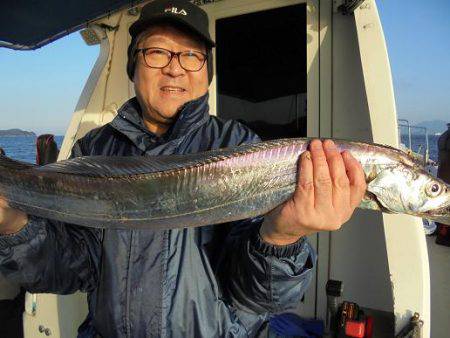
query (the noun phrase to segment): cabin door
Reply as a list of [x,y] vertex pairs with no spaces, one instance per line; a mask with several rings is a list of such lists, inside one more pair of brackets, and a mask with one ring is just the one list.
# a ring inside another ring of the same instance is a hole
[[[307,99],[307,5],[301,1],[250,1],[227,0],[203,6],[210,18],[210,31],[217,44],[214,54],[215,76],[210,88],[210,100],[211,112],[221,118],[238,120],[252,129],[264,140],[291,137],[306,137],[308,128]],[[315,317],[315,280],[304,297],[299,303],[298,313],[307,317]]]

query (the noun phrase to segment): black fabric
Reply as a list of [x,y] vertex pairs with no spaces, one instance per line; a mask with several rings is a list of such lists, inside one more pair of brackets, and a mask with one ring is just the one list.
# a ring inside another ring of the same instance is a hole
[[[255,229],[254,233],[251,237],[251,243],[255,249],[260,253],[265,256],[273,256],[279,258],[295,256],[302,252],[304,243],[306,239],[305,237],[301,237],[297,242],[287,245],[280,246],[268,244],[262,240],[259,234],[259,229]],[[308,262],[310,268],[312,268],[313,264],[312,262]]]
[[[81,291],[88,292],[89,314],[79,331],[79,337],[92,338],[98,335],[109,338],[120,337],[253,337],[259,335],[272,314],[295,308],[312,279],[312,268],[308,262],[315,262],[315,254],[306,240],[294,249],[276,250],[280,258],[270,255],[270,250],[261,250],[254,245],[262,217],[225,224],[195,228],[181,228],[164,231],[140,230],[102,230],[83,227],[31,217],[29,223],[16,234],[0,236],[0,273],[13,282],[22,285],[30,292],[49,292],[65,294]],[[176,122],[164,135],[158,136],[144,129],[137,99],[131,99],[120,109],[117,117],[109,124],[93,130],[75,144],[71,157],[94,155],[111,156],[144,156],[176,154],[189,154],[259,141],[258,136],[237,121],[224,121],[209,115],[208,95],[186,104],[180,112]]]
[[216,52],[217,71],[220,75],[217,80],[219,94],[255,103],[307,92],[307,57],[306,53],[307,39],[306,3],[278,8],[219,19],[216,22],[216,39],[220,45]]
[[8,300],[0,300],[0,337],[11,338],[23,338],[23,320],[22,320],[24,309],[24,302],[25,290],[21,289],[21,291],[14,299]]
[[142,0],[69,0],[63,1],[57,0],[35,1],[0,1],[0,40],[12,45],[10,47],[18,49],[35,49],[81,28],[85,26],[88,22],[114,12],[122,8],[140,3]]
[[201,37],[209,48],[214,47],[215,43],[211,38],[209,32],[209,22],[207,14],[199,7],[186,0],[155,0],[145,5],[142,9],[139,19],[132,24],[129,29],[130,34],[133,38],[149,26],[161,22],[174,22],[185,26],[190,29]]

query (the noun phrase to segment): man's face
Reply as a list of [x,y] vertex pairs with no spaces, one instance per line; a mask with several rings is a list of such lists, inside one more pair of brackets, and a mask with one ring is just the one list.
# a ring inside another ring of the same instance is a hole
[[[177,113],[180,107],[187,102],[200,97],[206,93],[208,89],[208,77],[206,63],[200,71],[194,72],[190,72],[183,69],[180,65],[177,56],[173,57],[170,64],[161,69],[151,68],[146,65],[142,53],[138,53],[134,78],[135,90],[137,98],[143,111],[144,117],[148,122],[167,128],[175,121]],[[191,50],[206,53],[205,45],[189,34],[167,25],[154,26],[146,37],[139,43],[138,48],[160,47],[175,52],[187,51]]]

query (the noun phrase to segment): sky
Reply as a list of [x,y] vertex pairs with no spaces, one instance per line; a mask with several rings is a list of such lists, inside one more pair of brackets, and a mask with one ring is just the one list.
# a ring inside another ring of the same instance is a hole
[[[378,0],[377,4],[387,44],[393,79],[398,117],[408,119],[413,123],[437,119],[450,122],[450,0]],[[86,46],[78,31],[35,51],[15,51],[0,47],[0,129],[18,128],[33,131],[38,134],[45,133],[64,134],[84,85],[99,53],[99,46]]]
[[416,123],[426,120],[440,119],[450,123],[450,0],[378,0],[377,3],[387,45],[394,87],[398,118],[405,118]]

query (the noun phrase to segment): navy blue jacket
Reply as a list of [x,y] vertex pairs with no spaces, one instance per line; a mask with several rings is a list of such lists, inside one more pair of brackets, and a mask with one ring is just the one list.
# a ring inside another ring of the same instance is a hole
[[[88,293],[90,315],[79,330],[80,337],[92,337],[97,334],[103,337],[236,337],[258,336],[271,315],[293,308],[297,305],[311,280],[315,258],[313,250],[304,238],[289,246],[274,246],[262,241],[258,233],[262,217],[224,224],[194,228],[182,228],[163,231],[141,230],[110,230],[92,229],[30,216],[30,221],[19,233],[0,237],[0,273],[34,293],[46,292],[68,294],[80,290]],[[176,123],[160,138],[144,128],[138,101],[134,98],[125,103],[111,123],[91,131],[76,143],[72,151],[72,157],[85,155],[136,156],[193,153],[251,142],[259,142],[258,136],[237,121],[225,121],[209,115],[208,95],[186,104],[180,112]]]

